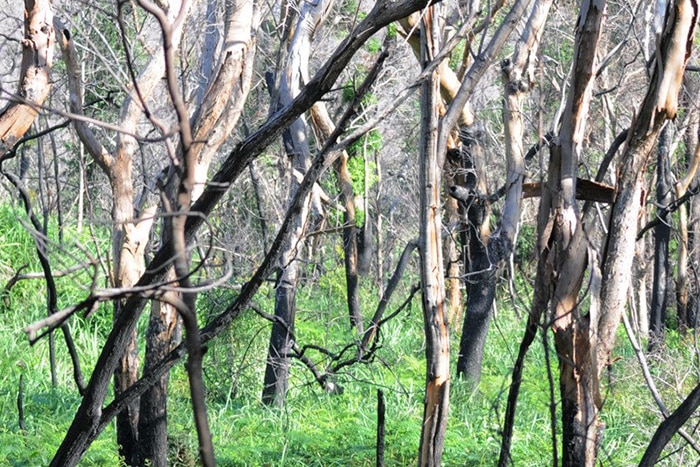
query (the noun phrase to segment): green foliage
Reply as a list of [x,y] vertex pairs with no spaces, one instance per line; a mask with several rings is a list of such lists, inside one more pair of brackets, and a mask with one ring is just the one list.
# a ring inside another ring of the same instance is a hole
[[467,44],[466,40],[461,40],[454,49],[450,55],[449,60],[449,65],[452,70],[458,70],[461,65],[462,59],[466,45]]
[[398,28],[396,24],[397,23],[390,23],[387,27],[387,36],[392,39],[396,39],[398,32]]
[[382,44],[380,40],[376,37],[372,37],[366,42],[365,46],[364,46],[367,51],[374,54],[379,52],[382,48]]
[[[343,102],[349,103],[353,101],[356,95],[357,85],[363,81],[367,74],[367,70],[361,67],[360,67],[353,78],[345,82],[342,88],[342,98]],[[368,106],[376,104],[378,101],[377,97],[372,93],[368,92],[363,97],[361,102],[363,106]],[[381,49],[381,44],[378,45]]]
[[[300,361],[293,361],[287,407],[283,409],[265,407],[259,403],[270,325],[251,312],[244,313],[227,332],[209,344],[204,363],[210,418],[218,462],[221,466],[374,466],[376,426],[376,389],[384,390],[386,405],[386,465],[414,465],[420,436],[425,376],[425,352],[420,302],[417,296],[411,306],[381,328],[376,358],[369,364],[357,363],[336,374],[336,382],[345,389],[339,396],[324,393]],[[41,281],[23,281],[10,292],[12,306],[1,311],[0,334],[0,466],[47,465],[62,439],[80,400],[70,376],[71,367],[61,339],[57,339],[59,383],[54,389],[50,384],[46,340],[30,348],[21,328],[45,312]],[[506,291],[500,293],[499,311],[486,344],[481,390],[473,394],[460,380],[452,380],[450,414],[444,452],[445,465],[492,465],[498,453],[503,412],[513,363],[525,323],[513,314]],[[619,335],[614,364],[603,384],[605,432],[599,457],[605,465],[631,465],[637,463],[659,419],[644,384],[636,359],[623,334]],[[334,253],[323,264],[322,273],[318,279],[307,277],[298,292],[296,334],[299,345],[316,344],[337,354],[357,337],[348,327],[343,264]],[[552,452],[549,411],[550,395],[544,348],[540,338],[528,354],[517,414],[512,453],[514,465],[550,465]],[[184,365],[176,365],[171,372],[169,396],[169,463],[175,466],[197,465],[197,441],[191,413],[188,385]],[[685,369],[695,368],[692,337],[669,331],[664,358],[675,363],[652,362],[652,372],[670,383],[660,388],[669,404],[688,393],[695,380]],[[0,208],[0,217],[7,228],[1,233],[0,265],[5,281],[11,265],[27,262],[36,268],[31,237],[13,221],[14,211]],[[71,328],[83,362],[88,366],[98,358],[111,314],[101,310],[91,319],[73,318]],[[89,449],[81,466],[121,465],[114,444],[114,430],[111,424]],[[22,434],[18,428],[16,402],[20,374],[25,374],[24,407],[27,430]],[[200,306],[203,316],[210,316],[232,297],[212,294],[201,297]],[[377,291],[363,280],[361,298],[365,318],[371,315],[377,303]],[[266,287],[256,296],[256,303],[269,314],[274,308],[274,288]],[[522,228],[519,247],[533,247],[534,229]],[[310,348],[306,354],[321,368],[330,362],[324,354]],[[80,287],[63,284],[63,291],[74,299],[83,292]],[[406,295],[400,287],[387,310],[394,310]],[[551,361],[552,377],[558,392],[557,361]],[[452,348],[457,349],[461,332],[453,329]],[[549,335],[549,358],[557,358]],[[519,294],[527,294],[525,284],[516,283]],[[417,280],[408,273],[404,285]]]
[[[45,338],[31,348],[23,330],[25,326],[46,315],[46,297],[44,281],[36,280],[20,280],[9,292],[5,291],[0,302],[0,404],[0,465],[47,465],[66,432],[79,400],[72,378],[72,367],[61,333],[55,332],[58,376],[58,386],[51,388],[48,342]],[[0,235],[0,282],[4,286],[20,267],[27,265],[23,272],[40,271],[33,238],[20,221],[25,215],[6,204],[0,207],[0,222],[3,227]],[[111,314],[99,311],[88,321],[76,315],[69,325],[87,377],[111,322]],[[81,464],[86,466],[121,465],[112,441],[114,429],[110,426],[91,447]],[[64,245],[62,249],[50,241],[57,236],[57,224],[50,223],[48,237],[51,262],[56,269],[71,266],[86,259],[75,245]],[[56,285],[59,292],[59,308],[75,303],[87,294],[82,285],[87,273],[77,273],[71,276],[56,278]],[[65,237],[80,241],[86,250],[94,252],[95,242],[102,247],[109,237],[104,230],[102,239],[94,239],[86,233],[78,235],[73,228],[68,228]],[[24,374],[24,389],[23,394],[26,431],[21,433],[18,425],[17,400],[20,376]]]

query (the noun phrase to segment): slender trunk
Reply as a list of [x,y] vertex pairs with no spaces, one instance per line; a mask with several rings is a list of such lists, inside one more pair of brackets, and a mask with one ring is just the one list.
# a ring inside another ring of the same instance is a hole
[[551,164],[547,173],[548,181],[542,183],[541,199],[538,211],[537,222],[538,235],[537,240],[537,252],[540,258],[537,264],[537,269],[533,291],[533,298],[526,328],[513,369],[512,382],[509,389],[498,466],[503,467],[510,465],[510,452],[518,398],[521,385],[525,358],[541,324],[542,316],[548,316],[547,310],[552,297],[553,289],[552,285],[553,265],[550,259],[552,245],[549,231],[549,220],[552,198],[556,191],[560,177],[558,164]]
[[[696,220],[698,217],[689,217],[689,212],[694,204],[691,200],[690,207],[684,203],[679,209],[679,239],[677,269],[677,306],[680,326],[682,330],[694,327],[694,319],[691,310],[691,284],[689,270],[689,264],[698,264],[689,262],[692,251],[690,244],[690,219]],[[688,73],[684,78],[684,86],[685,90],[682,94],[685,98],[684,106],[688,109],[687,128],[685,134],[685,165],[686,173],[682,180],[678,181],[675,185],[675,192],[676,198],[683,196],[689,189],[697,187],[698,181],[698,167],[700,163],[700,150],[698,150],[698,131],[700,127],[700,111],[692,97],[689,99],[685,96],[698,96],[698,79],[690,80]]]
[[652,288],[650,330],[651,337],[649,343],[650,349],[663,344],[663,338],[666,318],[670,263],[669,246],[671,233],[670,214],[666,208],[672,200],[670,178],[670,149],[673,137],[673,130],[670,122],[664,128],[660,135],[657,152],[657,180],[656,184],[657,200],[657,216],[660,221],[654,228],[654,268]]
[[[634,313],[635,323],[635,328],[639,338],[647,338],[649,335],[649,307],[647,297],[647,277],[648,273],[647,248],[647,243],[646,238],[642,238],[640,241],[636,242],[635,249],[635,258],[633,270],[633,282],[632,293],[637,303],[635,307],[636,313]],[[640,224],[644,225],[647,218],[647,214],[645,210],[640,217]]]
[[[283,406],[286,395],[290,362],[291,338],[294,328],[297,289],[300,270],[299,258],[304,247],[304,236],[306,231],[312,195],[307,195],[300,210],[296,214],[292,231],[281,254],[275,299],[275,321],[272,327],[269,345],[262,397],[263,404]],[[332,1],[326,0],[314,4],[306,3],[301,9],[294,34],[288,48],[286,68],[280,82],[278,97],[280,107],[288,106],[299,93],[302,77],[307,75],[307,70],[311,44],[314,33],[330,8]],[[291,203],[295,196],[300,182],[295,175],[295,171],[303,176],[310,167],[311,161],[306,119],[302,116],[295,120],[284,133],[283,140],[287,154],[292,160],[292,174],[288,200]]]
[[291,336],[294,332],[296,284],[298,277],[298,261],[292,261],[279,275],[277,288],[275,296],[275,322],[273,323],[269,345],[262,397],[263,404],[282,406],[285,400],[288,384],[288,378],[292,348]]
[[[342,204],[345,209],[344,216],[344,223],[342,231],[348,309],[351,328],[355,328],[360,335],[363,331],[362,318],[359,297],[358,252],[358,232],[355,215],[355,196],[351,176],[347,166],[349,155],[344,151],[334,164],[334,170]],[[324,104],[320,102],[312,106],[312,120],[314,125],[327,140],[335,128]],[[370,215],[365,211],[365,219]]]
[[[432,73],[421,85],[420,191],[421,195],[420,226],[421,279],[423,311],[426,340],[426,388],[419,460],[420,466],[440,466],[447,422],[450,383],[449,366],[449,337],[443,268],[441,235],[442,223],[440,195],[443,156],[437,153],[437,140],[439,100],[439,79],[436,73]],[[432,6],[421,23],[422,33],[421,62],[426,65],[439,49],[436,6]]]

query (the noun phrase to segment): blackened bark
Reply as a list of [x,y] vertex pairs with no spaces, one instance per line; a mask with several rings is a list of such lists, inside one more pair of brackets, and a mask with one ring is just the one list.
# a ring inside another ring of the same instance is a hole
[[385,433],[385,405],[383,391],[379,388],[377,391],[377,435],[376,458],[376,467],[384,467]]
[[294,331],[296,284],[290,283],[280,283],[277,287],[275,303],[275,321],[272,326],[262,397],[262,402],[268,405],[283,406],[288,386],[288,377],[290,365],[290,356],[292,344],[291,336]]
[[654,228],[655,249],[654,254],[654,268],[650,317],[650,338],[649,345],[650,349],[662,344],[666,318],[670,265],[669,247],[671,230],[669,213],[667,207],[672,200],[670,177],[670,148],[672,140],[672,125],[669,121],[662,131],[659,138],[657,156],[657,181],[656,185],[658,209],[657,216],[660,221]]
[[666,445],[670,440],[697,409],[700,405],[700,384],[693,389],[693,390],[675,411],[665,420],[660,424],[644,454],[640,463],[640,467],[648,467],[656,465],[658,458]]
[[462,253],[465,270],[464,280],[467,288],[467,299],[457,369],[457,374],[467,380],[473,388],[477,388],[480,379],[484,348],[492,313],[492,307],[495,296],[497,266],[493,262],[489,249],[489,208],[485,193],[486,186],[483,163],[483,156],[476,128],[461,132],[463,146],[459,150],[449,152],[459,159],[460,172],[464,174],[462,187],[453,187],[450,194],[459,200],[461,214],[466,220],[462,236]]
[[[165,372],[157,381],[140,399],[140,413],[138,426],[140,454],[139,465],[145,465],[146,461],[153,467],[164,467],[168,466],[167,449],[168,443],[167,414],[167,395],[169,379],[169,373]],[[159,302],[153,302],[146,339],[146,352],[144,364],[144,375],[152,372],[155,367],[179,342],[179,330],[178,317],[176,311],[172,306]]]
[[[117,415],[116,423],[117,441],[120,456],[124,458],[125,465],[133,466],[138,465],[140,449],[138,437],[139,401],[132,401],[122,412]],[[114,375],[114,390],[117,397],[138,379],[138,372],[139,366],[137,342],[137,331],[135,328],[130,335],[125,355],[119,361],[119,365]],[[114,317],[117,323],[121,304],[115,307]]]
[[365,221],[361,228],[358,229],[357,234],[358,257],[357,266],[358,274],[362,275],[366,275],[370,272],[371,262],[375,247],[374,243],[372,218],[370,212],[365,212]]

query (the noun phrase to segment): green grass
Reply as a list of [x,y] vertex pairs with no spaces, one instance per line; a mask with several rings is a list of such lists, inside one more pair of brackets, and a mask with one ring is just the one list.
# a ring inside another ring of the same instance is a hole
[[[414,303],[381,330],[381,346],[373,363],[346,367],[336,378],[345,391],[339,395],[324,394],[303,365],[293,362],[288,402],[284,408],[267,408],[259,402],[270,326],[251,311],[244,314],[210,346],[205,358],[205,382],[208,392],[209,414],[219,466],[372,466],[375,462],[377,388],[383,390],[386,402],[386,463],[391,466],[413,465],[416,461],[422,416],[425,375],[424,346],[419,296]],[[55,388],[51,384],[46,340],[30,348],[22,328],[46,314],[42,280],[20,281],[2,301],[0,328],[0,465],[47,465],[62,440],[80,400],[72,380],[71,367],[60,333],[56,335],[59,378]],[[511,368],[525,325],[510,311],[510,302],[503,296],[487,342],[481,386],[474,394],[460,381],[452,380],[450,414],[444,452],[444,465],[494,465],[497,459]],[[606,427],[599,455],[600,465],[631,465],[637,463],[661,418],[642,378],[635,356],[623,332],[619,334],[613,369],[603,382],[604,409],[601,418]],[[514,465],[551,465],[552,449],[549,412],[550,398],[542,340],[538,337],[528,355],[516,418],[512,455]],[[296,332],[300,346],[311,342],[337,352],[355,337],[349,330],[341,265],[333,259],[324,269],[329,273],[317,281],[307,280],[299,293]],[[669,332],[667,350],[650,364],[663,397],[672,411],[697,382],[698,374],[693,338]],[[172,371],[169,401],[170,459],[173,466],[195,466],[197,447],[184,366],[178,363]],[[31,271],[39,271],[30,237],[14,220],[15,212],[0,209],[0,220],[6,227],[0,235],[0,278],[4,284],[19,265],[28,264]],[[111,309],[105,307],[88,319],[76,316],[70,324],[87,378],[111,324]],[[120,465],[114,442],[114,428],[111,424],[88,450],[81,466]],[[63,306],[84,296],[84,276],[74,276],[58,282]],[[200,296],[201,315],[210,316],[220,311],[227,297]],[[20,374],[24,374],[25,433],[18,428],[17,399]],[[65,252],[52,252],[52,261],[67,267],[79,260],[77,250],[65,245]],[[699,458],[687,449],[665,459],[665,465],[695,464]],[[367,288],[362,292],[364,317],[372,315],[378,291]],[[274,293],[267,286],[256,296],[256,304],[271,313]],[[454,331],[451,342],[455,359],[460,335]],[[405,298],[399,291],[388,310],[393,310]],[[314,360],[323,364],[321,353],[308,351]],[[554,361],[553,376],[558,399],[557,369]],[[90,237],[71,235],[89,245]],[[675,439],[669,453],[682,444]]]

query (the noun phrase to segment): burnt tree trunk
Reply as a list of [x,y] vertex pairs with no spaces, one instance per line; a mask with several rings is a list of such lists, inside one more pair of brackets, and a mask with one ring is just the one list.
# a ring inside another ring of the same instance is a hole
[[658,345],[663,345],[667,308],[671,264],[670,263],[669,245],[671,236],[670,215],[667,208],[672,199],[670,176],[670,149],[673,137],[672,123],[668,123],[660,133],[657,152],[657,176],[656,183],[657,205],[657,217],[660,221],[654,228],[654,262],[651,305],[650,314],[650,339],[649,344],[650,350]]
[[[283,406],[287,391],[291,349],[296,307],[296,293],[299,281],[300,267],[299,258],[305,245],[304,238],[306,230],[312,195],[308,195],[295,220],[295,225],[282,250],[277,280],[275,300],[275,321],[272,326],[262,396],[263,404]],[[315,4],[305,3],[300,12],[292,39],[288,46],[287,61],[280,83],[278,98],[280,107],[288,106],[300,92],[302,77],[308,74],[308,65],[311,43],[315,31],[325,17],[332,4],[332,0],[322,0]],[[310,167],[311,159],[308,138],[308,128],[305,117],[301,116],[295,120],[284,133],[283,138],[285,149],[292,162],[292,172],[289,195],[290,203],[294,198],[300,182],[294,172],[304,175]]]
[[449,153],[457,155],[463,176],[461,181],[464,185],[451,187],[450,194],[459,200],[461,217],[465,220],[462,232],[462,252],[467,296],[457,368],[457,374],[466,379],[473,388],[477,388],[480,380],[484,348],[491,318],[496,287],[498,266],[493,261],[489,247],[489,207],[486,197],[486,185],[483,155],[478,139],[478,132],[473,130],[461,130],[460,135],[462,142],[461,148]]
[[499,222],[496,236],[489,238],[487,229],[488,211],[477,194],[472,202],[468,203],[469,237],[470,258],[464,260],[468,274],[466,278],[468,295],[457,367],[457,374],[463,376],[476,388],[480,379],[485,342],[491,317],[497,282],[506,260],[512,253],[520,219],[525,168],[523,145],[523,132],[522,107],[526,95],[533,84],[536,51],[551,4],[551,0],[536,1],[511,58],[501,62],[505,92],[503,115],[506,138],[507,177],[505,206]]

